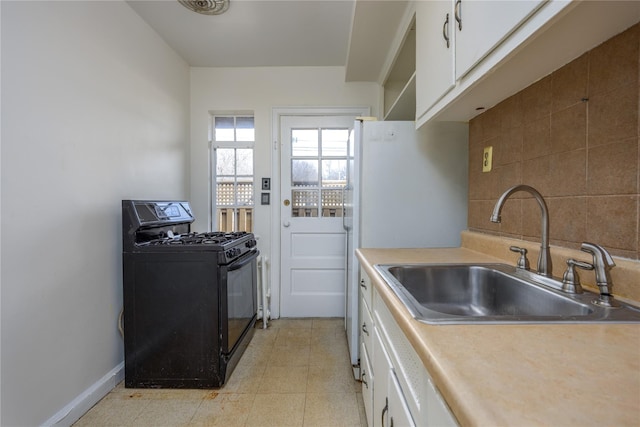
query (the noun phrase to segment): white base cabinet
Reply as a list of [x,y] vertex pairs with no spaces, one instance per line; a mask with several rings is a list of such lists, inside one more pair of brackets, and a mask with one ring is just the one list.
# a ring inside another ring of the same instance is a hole
[[360,368],[362,387],[362,395],[364,403],[365,414],[368,420],[373,420],[373,384],[374,382],[373,371],[364,342],[361,342],[360,353]]
[[363,374],[362,390],[368,427],[428,427],[432,426],[451,427],[458,425],[447,405],[433,384],[426,368],[375,289],[371,288],[371,283],[365,272],[361,269],[361,277],[368,286],[361,289],[361,309],[368,334],[361,334],[361,370]]
[[388,414],[387,412],[388,422],[384,426],[395,427],[415,427],[416,425],[413,420],[410,410],[404,397],[402,391],[400,384],[394,371],[392,368],[389,372],[388,397]]

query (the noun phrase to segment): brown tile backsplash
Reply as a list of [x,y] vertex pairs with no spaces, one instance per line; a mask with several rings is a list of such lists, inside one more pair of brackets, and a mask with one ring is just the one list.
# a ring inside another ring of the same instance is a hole
[[589,150],[589,154],[587,166],[587,187],[589,195],[626,194],[638,194],[638,138],[635,137],[621,143],[615,143],[593,147]]
[[524,123],[528,123],[532,121],[549,115],[551,110],[551,91],[552,87],[551,82],[551,76],[548,76],[526,88],[522,92],[522,101],[523,117]]
[[630,84],[637,84],[638,69],[639,65],[638,60],[640,49],[640,26],[636,25],[626,31],[612,38],[589,52],[589,96],[597,94],[610,92],[620,87]]
[[550,125],[550,116],[544,116],[544,117],[528,122],[524,125],[523,134],[523,138],[522,159],[526,160],[535,158],[550,154],[551,152]]
[[589,99],[588,114],[588,124],[587,133],[589,146],[591,147],[627,139],[638,135],[638,82],[618,88],[610,92],[594,95]]
[[[578,249],[582,241],[592,241],[608,248],[613,255],[640,260],[640,108],[640,23],[632,27],[473,119],[470,123],[469,144],[469,230],[536,241],[540,236],[540,207],[527,193],[517,193],[504,205],[502,225],[489,222],[490,214],[499,195],[510,186],[522,183],[536,188],[545,197],[550,213],[550,238],[553,245]],[[482,148],[490,145],[494,147],[494,169],[488,173],[481,173]]]
[[564,67],[558,70],[551,75],[552,85],[552,104],[551,111],[554,112],[562,110],[579,103],[588,97],[588,54],[585,54]]
[[597,242],[606,247],[630,251],[637,251],[637,232],[638,198],[636,194],[633,196],[602,196],[588,198],[587,213],[587,240]]
[[556,153],[581,149],[586,147],[587,113],[587,102],[581,102],[572,106],[554,113],[550,117],[550,131],[549,135],[551,152]]

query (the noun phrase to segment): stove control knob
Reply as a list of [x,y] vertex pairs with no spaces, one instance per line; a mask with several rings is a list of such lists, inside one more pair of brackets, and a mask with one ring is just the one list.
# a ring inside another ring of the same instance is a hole
[[227,250],[226,253],[227,258],[233,258],[238,255],[237,250],[237,248],[234,248]]

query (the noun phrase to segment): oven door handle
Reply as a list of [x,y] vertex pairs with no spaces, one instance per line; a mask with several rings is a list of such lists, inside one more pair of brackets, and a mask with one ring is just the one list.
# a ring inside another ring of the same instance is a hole
[[249,252],[249,255],[245,255],[245,257],[237,260],[231,264],[229,266],[227,270],[228,272],[233,271],[241,268],[252,261],[253,259],[257,258],[260,252],[258,250],[254,250],[256,251]]

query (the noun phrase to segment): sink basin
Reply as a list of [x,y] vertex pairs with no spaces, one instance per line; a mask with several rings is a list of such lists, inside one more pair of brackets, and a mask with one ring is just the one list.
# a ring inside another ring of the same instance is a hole
[[622,322],[640,322],[640,309],[627,305],[617,308],[604,308],[591,303],[598,296],[594,293],[570,294],[561,291],[562,282],[503,264],[415,264],[411,265],[375,265],[376,270],[417,320],[427,323],[447,324],[456,323],[541,323]]

